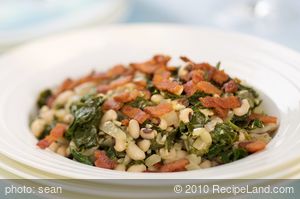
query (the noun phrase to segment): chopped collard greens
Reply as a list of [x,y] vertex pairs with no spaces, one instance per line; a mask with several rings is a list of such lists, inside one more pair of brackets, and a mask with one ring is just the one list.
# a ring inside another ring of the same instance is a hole
[[181,57],[183,62],[181,66],[175,67],[168,64],[170,57],[163,55],[156,55],[151,59],[144,62],[131,63],[127,66],[117,65],[105,72],[93,72],[77,79],[68,78],[55,88],[42,91],[37,100],[38,114],[31,124],[32,131],[39,141],[36,145],[43,149],[49,149],[56,153],[81,163],[102,168],[133,172],[171,172],[191,170],[217,166],[235,161],[257,152],[264,150],[279,125],[276,117],[265,114],[260,106],[262,101],[256,91],[236,78],[232,78],[223,71],[220,61],[214,66],[207,63],[196,63],[185,57]]

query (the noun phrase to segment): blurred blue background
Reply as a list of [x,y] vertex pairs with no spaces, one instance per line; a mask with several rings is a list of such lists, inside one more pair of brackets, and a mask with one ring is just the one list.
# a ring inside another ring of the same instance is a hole
[[258,36],[270,40],[280,43],[293,49],[300,51],[300,0],[0,0],[0,51],[5,52],[6,50],[35,38],[54,33],[76,28],[83,28],[89,26],[97,26],[114,23],[142,23],[146,22],[173,23],[190,24],[227,30],[232,30]]

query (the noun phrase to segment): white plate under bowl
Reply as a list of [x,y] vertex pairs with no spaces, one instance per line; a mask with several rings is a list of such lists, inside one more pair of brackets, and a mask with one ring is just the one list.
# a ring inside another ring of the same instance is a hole
[[[298,83],[300,76],[300,58],[299,54],[278,45],[248,36],[243,35],[193,27],[161,24],[163,25],[126,25],[110,26],[67,33],[43,39],[19,48],[5,55],[0,58],[0,137],[0,152],[5,155],[26,165],[57,175],[73,178],[95,179],[120,178],[143,178],[147,179],[170,178],[182,178],[186,179],[195,178],[205,179],[244,178],[267,178],[276,172],[279,174],[284,171],[287,165],[295,164],[295,160],[299,159],[299,143],[300,87]],[[29,130],[29,114],[32,110],[39,91],[45,87],[54,86],[67,77],[76,77],[88,73],[93,69],[105,70],[117,63],[125,63],[144,60],[157,53],[165,53],[175,58],[173,62],[179,64],[178,55],[185,55],[196,61],[207,61],[214,64],[221,60],[223,68],[230,74],[245,80],[261,92],[268,113],[278,116],[280,121],[280,127],[275,137],[268,145],[266,150],[230,164],[207,169],[173,173],[127,173],[93,167],[78,163],[58,155],[48,150],[41,150],[36,147],[36,140]]]

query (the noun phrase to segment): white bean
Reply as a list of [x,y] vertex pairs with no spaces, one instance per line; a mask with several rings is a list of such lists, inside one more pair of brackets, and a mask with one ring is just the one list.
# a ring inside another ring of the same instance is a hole
[[149,167],[152,166],[157,163],[161,161],[161,157],[159,155],[155,154],[154,154],[150,156],[145,160],[145,164]]
[[51,151],[56,152],[57,150],[60,146],[58,143],[54,142],[52,143],[51,143],[49,147],[48,147]]
[[154,139],[157,134],[157,131],[155,130],[144,128],[143,127],[140,131],[140,136],[145,139]]
[[129,121],[128,127],[128,131],[131,137],[135,139],[137,139],[139,137],[139,133],[140,129],[139,124],[136,120],[133,119]]
[[172,108],[177,111],[181,110],[186,108],[184,105],[179,103],[175,100],[171,102],[172,104]]
[[64,121],[65,116],[68,114],[65,110],[66,109],[58,109],[60,110],[56,110],[54,114],[55,114],[55,115],[59,121]]
[[209,132],[213,131],[217,123],[223,123],[223,120],[221,118],[217,117],[212,117],[210,122],[209,122],[205,125],[205,129]]
[[56,152],[57,153],[65,157],[67,157],[67,147],[64,145],[63,145],[59,147]]
[[46,123],[44,119],[37,119],[33,121],[31,125],[31,130],[35,136],[35,137],[39,137],[42,133],[44,130]]
[[107,134],[115,138],[115,145],[114,147],[116,151],[120,152],[125,150],[126,148],[126,140],[127,138],[126,133],[116,126],[113,122],[109,121],[108,121],[103,124],[100,125],[100,129]]
[[163,130],[166,130],[168,128],[168,124],[165,119],[160,118],[159,128]]
[[59,94],[57,98],[55,99],[54,104],[55,105],[65,105],[71,96],[72,97],[74,94],[74,92],[69,90],[67,91],[62,92],[64,93]]
[[163,119],[167,122],[168,126],[170,126],[174,125],[175,127],[179,126],[179,119],[177,113],[175,111],[171,111],[171,112],[165,114],[161,116],[161,119]]
[[47,106],[43,106],[40,111],[40,112],[39,116],[43,119],[44,119],[47,124],[50,124],[52,122],[54,115],[54,111],[49,109]]
[[95,83],[91,82],[86,82],[88,83],[84,83],[78,86],[74,89],[75,93],[80,96],[83,96],[89,93],[90,93],[91,90],[94,86],[95,88]]
[[164,100],[163,96],[159,94],[155,94],[151,96],[151,101],[157,104],[158,104],[163,100]]
[[116,170],[121,171],[125,171],[126,170],[126,166],[123,164],[119,164],[113,169]]
[[134,142],[130,142],[128,145],[127,149],[126,150],[127,155],[132,159],[135,160],[144,160],[145,158],[145,154]]
[[137,144],[140,149],[145,152],[148,151],[151,145],[151,141],[146,139],[142,139],[144,140],[139,141]]
[[111,109],[107,111],[106,111],[103,116],[101,120],[101,122],[102,124],[108,121],[112,121],[117,119],[117,115],[116,111],[115,111]]
[[128,168],[127,171],[130,172],[142,172],[146,171],[146,166],[143,164],[136,164],[138,165],[133,165]]
[[210,147],[212,143],[212,139],[210,133],[204,128],[197,128],[193,130],[193,135],[195,131],[196,133],[194,134],[199,134],[199,136],[195,141],[192,146],[198,150],[205,151],[207,151],[209,147]]
[[188,70],[186,70],[186,65],[184,65],[180,67],[178,71],[178,76],[181,78],[185,77],[188,73]]
[[180,121],[181,121],[186,124],[187,122],[188,124],[190,120],[190,116],[193,114],[193,110],[190,108],[186,108],[182,110],[179,112],[179,117]]
[[247,113],[248,113],[250,106],[250,105],[247,99],[243,99],[241,102],[241,106],[237,108],[234,108],[233,110],[234,114],[238,116],[242,116],[246,114]]
[[201,168],[208,168],[212,166],[211,161],[207,160],[203,161],[200,165]]

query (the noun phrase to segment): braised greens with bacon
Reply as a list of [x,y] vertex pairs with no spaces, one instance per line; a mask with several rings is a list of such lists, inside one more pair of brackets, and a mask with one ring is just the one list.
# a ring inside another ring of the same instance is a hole
[[277,117],[267,115],[260,106],[262,102],[257,92],[237,78],[232,78],[223,70],[220,61],[216,66],[206,63],[197,63],[185,57],[181,57],[182,63],[180,67],[175,67],[169,64],[171,57],[163,55],[155,55],[151,60],[138,63],[131,63],[127,66],[123,65],[117,65],[105,72],[93,72],[85,76],[75,79],[68,78],[55,88],[48,88],[41,92],[37,100],[38,113],[30,125],[33,133],[38,139],[37,146],[42,149],[48,149],[60,155],[81,163],[102,168],[133,172],[173,172],[207,168],[235,161],[257,152],[264,150],[267,144],[271,139],[278,126]]

